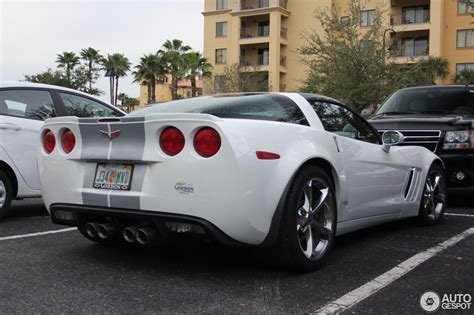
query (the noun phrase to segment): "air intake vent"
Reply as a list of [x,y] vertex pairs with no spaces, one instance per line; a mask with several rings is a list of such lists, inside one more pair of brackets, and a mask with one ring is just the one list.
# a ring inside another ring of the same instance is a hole
[[405,190],[405,196],[404,196],[406,201],[415,201],[421,182],[422,178],[422,170],[414,167],[410,169],[410,173],[408,179]]

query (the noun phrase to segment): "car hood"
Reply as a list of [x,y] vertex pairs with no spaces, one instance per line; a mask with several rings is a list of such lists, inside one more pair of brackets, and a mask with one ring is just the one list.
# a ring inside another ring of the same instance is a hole
[[389,130],[408,130],[406,129],[419,130],[423,129],[432,130],[455,130],[461,127],[469,126],[474,127],[474,116],[470,115],[457,115],[439,116],[423,114],[417,114],[411,115],[373,115],[368,121],[378,129]]

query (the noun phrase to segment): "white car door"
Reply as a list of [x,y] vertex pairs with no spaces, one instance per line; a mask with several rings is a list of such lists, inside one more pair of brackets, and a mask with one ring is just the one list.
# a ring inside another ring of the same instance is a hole
[[312,104],[326,130],[335,133],[339,151],[343,157],[345,174],[347,186],[347,217],[342,219],[358,219],[383,215],[401,213],[405,201],[403,193],[407,181],[410,168],[401,155],[396,149],[386,153],[378,142],[377,135],[367,122],[344,107],[335,104],[325,103]]
[[15,167],[30,188],[35,190],[39,190],[40,186],[37,163],[37,155],[40,148],[39,133],[44,121],[46,118],[55,117],[55,112],[51,95],[47,90],[23,89],[0,89],[0,145],[14,164]]

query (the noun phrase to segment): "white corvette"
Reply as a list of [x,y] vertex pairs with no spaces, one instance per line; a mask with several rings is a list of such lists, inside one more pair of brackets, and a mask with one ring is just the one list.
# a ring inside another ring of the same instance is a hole
[[398,132],[385,132],[383,145],[376,131],[362,118],[335,100],[317,95],[289,93],[266,93],[204,97],[171,102],[146,108],[122,118],[87,118],[61,117],[47,120],[41,132],[43,147],[40,159],[40,176],[44,200],[54,223],[76,226],[85,237],[100,243],[122,241],[146,244],[153,240],[187,236],[209,238],[225,244],[242,244],[274,247],[291,267],[311,271],[324,262],[336,236],[369,226],[403,218],[418,216],[423,223],[434,224],[441,220],[446,202],[446,180],[442,163],[436,155],[423,147],[393,146],[404,140]]

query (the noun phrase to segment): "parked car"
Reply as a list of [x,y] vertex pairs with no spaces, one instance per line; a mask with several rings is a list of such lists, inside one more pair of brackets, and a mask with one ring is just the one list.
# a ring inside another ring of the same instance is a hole
[[157,238],[165,239],[187,235],[214,239],[224,244],[240,244],[277,247],[281,258],[294,268],[312,271],[324,262],[336,236],[372,225],[408,217],[418,217],[424,223],[435,224],[441,219],[445,206],[446,181],[441,161],[435,154],[422,147],[390,147],[402,140],[399,132],[385,132],[383,145],[376,130],[362,118],[336,100],[317,95],[289,93],[271,93],[206,97],[175,101],[139,110],[123,118],[83,119],[68,117],[48,119],[42,129],[43,148],[39,161],[44,200],[54,223],[76,226],[86,238],[99,243],[124,242],[146,244]]
[[12,200],[33,197],[37,197],[41,195],[37,164],[37,158],[40,148],[38,141],[40,137],[40,130],[45,119],[60,116],[94,117],[111,116],[123,116],[125,113],[87,94],[70,89],[49,85],[18,82],[0,82],[0,219],[8,212]]
[[446,167],[449,190],[455,192],[472,194],[474,188],[474,86],[435,86],[410,88],[399,90],[386,100],[376,114],[369,121],[381,134],[387,130],[398,130],[403,134],[405,141],[400,145],[413,145],[422,146],[439,155]]

